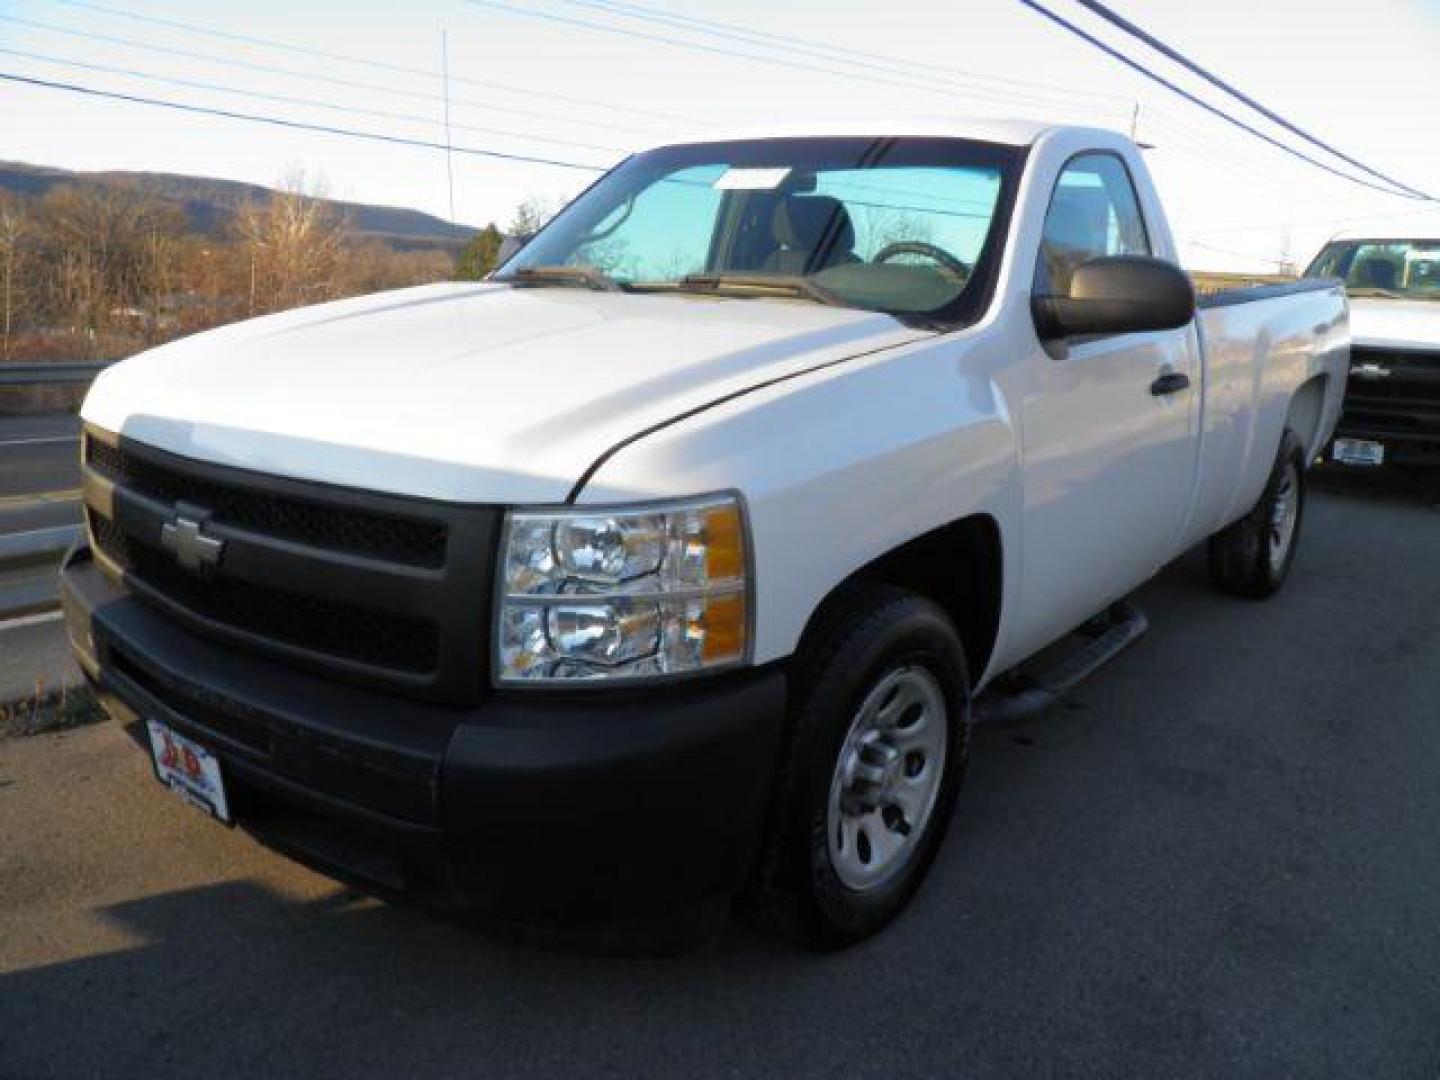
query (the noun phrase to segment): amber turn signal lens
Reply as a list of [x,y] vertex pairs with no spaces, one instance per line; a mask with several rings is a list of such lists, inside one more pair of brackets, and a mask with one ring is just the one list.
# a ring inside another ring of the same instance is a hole
[[713,597],[707,600],[697,628],[702,638],[701,656],[705,664],[719,664],[741,659],[745,654],[747,631],[746,597],[742,592],[730,595]]
[[744,532],[738,506],[734,502],[708,509],[704,513],[704,539],[706,554],[706,572],[708,580],[712,582],[742,578],[745,572]]

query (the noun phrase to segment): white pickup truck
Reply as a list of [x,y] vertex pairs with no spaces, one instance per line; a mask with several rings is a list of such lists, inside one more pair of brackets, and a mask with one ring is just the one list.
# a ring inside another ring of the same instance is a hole
[[[413,896],[560,930],[710,926],[733,898],[812,945],[837,946],[875,932],[909,900],[935,856],[959,793],[974,702],[1000,714],[1037,694],[1000,676],[1123,598],[1181,552],[1206,539],[1217,585],[1256,598],[1280,587],[1296,550],[1306,466],[1330,437],[1346,382],[1348,309],[1336,281],[1195,297],[1143,161],[1129,140],[1106,131],[1007,122],[842,127],[671,145],[634,155],[588,189],[485,283],[438,285],[290,311],[157,348],[105,372],[84,404],[83,482],[89,541],[67,559],[62,587],[73,648],[106,704],[152,753],[157,775],[192,802],[304,861],[386,895]],[[1131,636],[1135,618],[1122,615],[1066,671],[1088,670]]]
[[1397,234],[1353,233],[1336,237],[1321,250],[1307,271],[1307,276],[1342,279],[1351,303],[1353,344],[1347,394],[1331,456],[1341,464],[1364,466],[1391,464],[1410,470],[1440,470],[1440,229],[1431,221],[1428,239],[1420,229]]

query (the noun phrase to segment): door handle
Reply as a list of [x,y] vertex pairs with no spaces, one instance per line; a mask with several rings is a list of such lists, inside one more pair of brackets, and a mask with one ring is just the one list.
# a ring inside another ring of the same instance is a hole
[[1150,386],[1150,393],[1155,396],[1163,396],[1180,392],[1189,388],[1190,382],[1188,375],[1178,372],[1167,372],[1158,376]]

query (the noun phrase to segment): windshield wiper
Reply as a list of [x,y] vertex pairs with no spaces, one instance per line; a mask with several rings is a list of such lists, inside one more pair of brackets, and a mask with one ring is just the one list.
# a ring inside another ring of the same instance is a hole
[[1401,293],[1378,287],[1347,287],[1346,292],[1350,297],[1375,298],[1407,299]]
[[689,274],[670,286],[678,291],[757,296],[776,293],[805,298],[829,306],[847,306],[844,300],[834,293],[806,277],[790,275],[738,274]]
[[622,291],[622,285],[593,266],[563,265],[522,266],[500,280],[507,280],[530,286],[543,286],[550,285],[564,287],[579,285],[596,291]]

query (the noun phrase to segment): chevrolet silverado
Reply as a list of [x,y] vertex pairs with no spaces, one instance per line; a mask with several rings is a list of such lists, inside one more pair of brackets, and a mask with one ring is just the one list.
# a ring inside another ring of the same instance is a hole
[[881,929],[920,887],[957,806],[973,717],[1047,699],[1013,673],[1023,660],[1110,613],[1049,689],[1063,688],[1132,638],[1137,616],[1118,602],[1180,553],[1205,541],[1215,584],[1238,596],[1268,597],[1286,580],[1300,535],[1306,468],[1333,432],[1347,376],[1347,304],[1338,282],[1322,280],[1196,297],[1140,152],[1111,131],[1027,123],[923,121],[707,139],[638,152],[599,179],[484,282],[434,285],[270,315],[150,350],[104,372],[85,400],[82,462],[88,538],[66,561],[61,585],[72,647],[105,703],[148,751],[158,778],[204,811],[346,881],[526,925],[611,934],[646,926],[713,927],[736,897],[756,916],[819,948],[845,945]]

